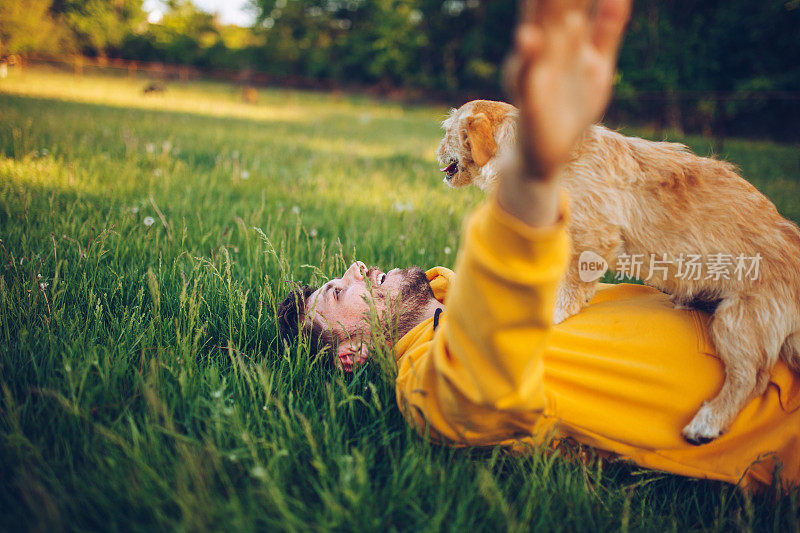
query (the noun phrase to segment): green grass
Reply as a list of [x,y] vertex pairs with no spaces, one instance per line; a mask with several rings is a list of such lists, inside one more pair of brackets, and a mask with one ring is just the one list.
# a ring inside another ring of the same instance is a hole
[[[409,430],[395,406],[392,382],[372,365],[349,377],[314,364],[303,346],[283,347],[276,339],[275,310],[291,281],[315,283],[338,274],[355,258],[385,267],[453,265],[463,218],[483,197],[478,191],[451,191],[441,183],[433,155],[445,109],[381,103],[362,98],[276,90],[262,91],[258,106],[240,104],[238,90],[219,84],[173,84],[164,96],[142,97],[141,82],[31,70],[0,81],[0,508],[0,529],[207,529],[496,531],[501,530],[800,530],[797,492],[782,496],[775,490],[750,497],[725,484],[685,479],[617,463],[580,463],[539,449],[520,457],[498,450],[456,450],[429,444]],[[800,221],[799,147],[729,140],[724,154],[789,217]],[[693,137],[686,141],[703,154],[710,143]]]

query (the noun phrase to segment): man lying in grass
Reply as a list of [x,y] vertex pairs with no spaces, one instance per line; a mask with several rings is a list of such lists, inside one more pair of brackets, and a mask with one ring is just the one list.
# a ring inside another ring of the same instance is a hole
[[454,274],[445,268],[379,271],[355,262],[342,276],[315,290],[308,287],[292,292],[280,308],[280,324],[284,338],[295,339],[299,329],[331,349],[336,363],[347,370],[366,360],[369,349],[370,316],[379,316],[383,329],[400,339],[393,345],[398,367],[396,386],[398,403],[405,417],[425,435],[447,444],[480,446],[534,444],[551,437],[570,438],[606,454],[631,459],[639,465],[684,475],[756,486],[770,483],[778,469],[787,486],[800,483],[800,380],[781,362],[775,367],[768,390],[751,401],[724,435],[709,444],[694,447],[682,438],[681,430],[704,399],[712,397],[722,384],[724,369],[707,334],[709,316],[699,311],[675,310],[667,295],[649,287],[629,285],[605,286],[582,313],[557,326],[551,325],[555,292],[568,258],[569,247],[556,177],[584,128],[600,117],[610,97],[616,55],[630,8],[630,0],[600,0],[593,19],[582,1],[542,0],[517,31],[516,57],[520,66],[515,82],[521,108],[523,169],[502,178],[495,197],[480,208],[469,219]]

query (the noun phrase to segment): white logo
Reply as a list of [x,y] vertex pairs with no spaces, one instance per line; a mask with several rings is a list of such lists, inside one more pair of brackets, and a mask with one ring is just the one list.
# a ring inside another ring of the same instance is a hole
[[602,256],[592,251],[586,251],[582,252],[579,258],[579,276],[582,281],[588,283],[593,282],[603,277],[603,276],[608,269],[608,263]]

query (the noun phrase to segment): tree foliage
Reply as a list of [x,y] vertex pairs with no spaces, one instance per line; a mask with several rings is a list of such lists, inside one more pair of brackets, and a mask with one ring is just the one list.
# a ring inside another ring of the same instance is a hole
[[53,0],[0,0],[0,58],[9,54],[17,54],[35,51],[53,51],[62,50],[70,47],[70,41],[63,23],[52,16],[51,9]]
[[171,0],[166,3],[167,11],[158,23],[148,25],[145,31],[131,34],[127,37],[122,48],[122,54],[135,59],[208,66],[205,56],[206,50],[220,44],[220,31],[213,15],[199,9],[188,0]]
[[273,70],[314,77],[323,77],[341,80],[418,87],[449,93],[467,90],[497,92],[500,65],[510,43],[510,33],[516,10],[516,0],[468,1],[408,0],[256,0],[260,13],[256,29],[266,37],[261,56],[263,66]]
[[[40,50],[84,53],[216,68],[257,70],[329,85],[368,85],[416,92],[422,97],[461,100],[473,97],[502,98],[501,67],[512,40],[518,0],[250,0],[258,16],[253,29],[222,27],[214,16],[197,9],[190,0],[161,0],[166,12],[159,23],[147,23],[141,0],[0,0],[0,54]],[[798,138],[791,125],[800,120],[798,101],[775,96],[777,92],[800,91],[800,0],[637,0],[619,64],[616,110],[624,120],[649,121],[679,128],[707,130],[710,124],[747,125],[750,132]]]
[[639,89],[679,89],[731,91],[758,89],[800,89],[800,1],[770,0],[755,2],[749,0],[638,0],[620,62],[626,84]]
[[117,49],[127,35],[137,30],[145,21],[145,14],[142,7],[142,0],[55,0],[51,7],[50,12],[61,20],[71,33],[77,47],[81,52],[96,55],[103,55],[110,50]]
[[[256,29],[267,36],[262,55],[263,65],[274,70],[310,76],[373,82],[387,80],[395,84],[416,85],[453,92],[499,90],[499,67],[509,47],[516,18],[516,0],[257,0],[260,15]],[[621,83],[626,88],[640,90],[731,90],[800,88],[800,0],[782,0],[640,0],[635,3],[635,11],[620,61]]]

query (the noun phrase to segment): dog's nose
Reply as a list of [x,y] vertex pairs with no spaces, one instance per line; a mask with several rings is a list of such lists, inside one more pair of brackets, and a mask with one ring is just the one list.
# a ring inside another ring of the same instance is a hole
[[458,161],[451,160],[450,164],[445,167],[439,170],[445,173],[445,183],[448,183],[455,175],[458,171]]

